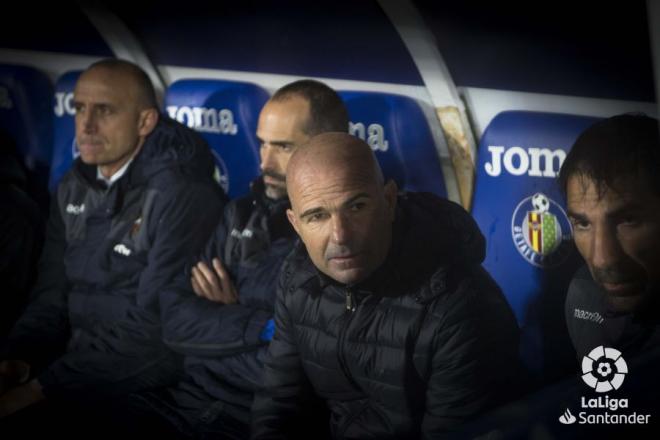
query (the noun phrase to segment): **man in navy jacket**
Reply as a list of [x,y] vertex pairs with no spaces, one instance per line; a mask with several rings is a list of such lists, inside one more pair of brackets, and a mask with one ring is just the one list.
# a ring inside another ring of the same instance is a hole
[[[166,323],[164,329],[165,341],[174,350],[184,355],[186,377],[174,388],[134,396],[136,408],[148,408],[149,414],[157,413],[168,429],[191,437],[208,435],[242,439],[248,436],[249,413],[255,389],[260,385],[265,352],[274,328],[272,320],[276,286],[282,262],[293,247],[296,236],[286,217],[286,210],[290,207],[286,191],[286,169],[289,158],[296,149],[316,134],[328,131],[348,131],[348,114],[340,98],[331,88],[317,81],[303,80],[289,84],[278,90],[261,111],[256,134],[261,144],[261,176],[253,182],[250,194],[229,203],[223,217],[200,259],[168,289],[162,295],[161,305]],[[145,432],[153,432],[150,426]]]
[[0,417],[14,413],[39,402],[58,402],[92,403],[97,403],[145,389],[172,383],[180,370],[180,358],[163,343],[158,295],[162,289],[200,249],[220,217],[225,197],[213,179],[213,159],[208,147],[196,133],[178,123],[160,117],[153,87],[145,73],[138,67],[128,62],[110,59],[97,62],[82,73],[74,91],[76,138],[80,156],[62,180],[52,203],[45,246],[40,263],[39,276],[30,304],[2,348],[0,367]]

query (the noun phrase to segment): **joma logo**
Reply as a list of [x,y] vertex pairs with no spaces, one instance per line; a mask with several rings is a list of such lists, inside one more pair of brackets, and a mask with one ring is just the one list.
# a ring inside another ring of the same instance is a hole
[[485,171],[491,176],[495,177],[500,175],[503,167],[510,175],[520,176],[526,174],[533,177],[541,177],[556,178],[567,153],[560,149],[553,150],[546,148],[527,148],[527,150],[520,147],[512,147],[507,149],[503,146],[489,146],[488,149],[491,155],[491,161],[485,164]]

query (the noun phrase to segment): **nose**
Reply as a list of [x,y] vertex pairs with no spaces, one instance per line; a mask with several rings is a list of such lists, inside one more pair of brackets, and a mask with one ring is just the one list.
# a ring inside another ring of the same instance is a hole
[[76,118],[84,134],[91,134],[95,133],[96,129],[96,121],[93,112],[89,111],[82,112],[76,113]]
[[350,241],[351,235],[351,230],[349,220],[348,218],[340,213],[336,213],[338,214],[332,216],[332,233],[331,238],[334,243],[342,245],[346,244]]
[[262,171],[269,169],[272,170],[277,169],[276,164],[276,159],[275,148],[274,148],[268,144],[263,144],[260,150],[261,162],[260,167]]
[[604,269],[614,267],[616,266],[621,256],[622,250],[615,230],[609,227],[602,226],[595,228],[592,244],[592,249],[591,262],[594,267]]

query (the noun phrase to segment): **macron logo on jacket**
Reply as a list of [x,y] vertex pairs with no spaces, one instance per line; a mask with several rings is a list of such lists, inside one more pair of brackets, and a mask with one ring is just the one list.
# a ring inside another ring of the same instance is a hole
[[66,212],[69,214],[75,215],[79,215],[83,213],[85,209],[85,207],[84,203],[83,203],[79,205],[75,205],[71,203],[69,203],[66,207]]
[[605,319],[597,312],[593,312],[576,308],[574,310],[574,317],[578,319],[586,320],[594,322],[600,325]]
[[122,245],[121,243],[114,246],[113,250],[118,253],[125,256],[130,256],[131,252],[132,253],[131,249],[130,249],[123,244]]
[[230,234],[231,236],[240,239],[238,240],[245,238],[252,238],[253,236],[253,231],[247,228],[242,231],[237,230],[239,229],[233,228]]

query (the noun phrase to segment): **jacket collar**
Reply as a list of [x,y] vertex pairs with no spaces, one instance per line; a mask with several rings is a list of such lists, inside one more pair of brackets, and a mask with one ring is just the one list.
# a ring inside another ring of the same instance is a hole
[[266,196],[262,177],[260,176],[251,183],[250,187],[253,203],[262,216],[265,221],[264,227],[268,230],[271,242],[282,237],[288,238],[297,235],[289,222],[285,211],[290,207],[289,199],[286,197],[279,199],[272,199]]

